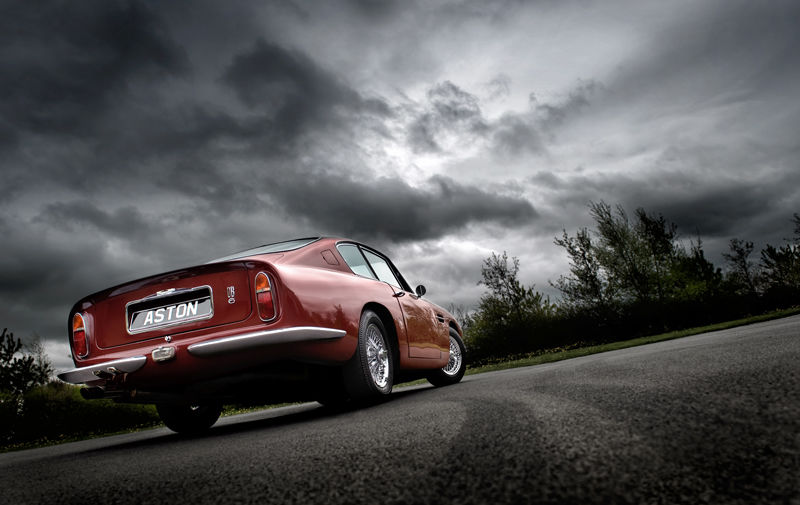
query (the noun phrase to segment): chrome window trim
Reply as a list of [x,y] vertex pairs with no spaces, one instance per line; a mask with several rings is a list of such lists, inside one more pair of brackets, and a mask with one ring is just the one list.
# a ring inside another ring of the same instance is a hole
[[[351,273],[360,277],[381,282],[374,270],[365,256],[359,244],[352,242],[342,241],[336,243],[335,246],[338,253],[344,261],[344,264],[347,266]],[[341,245],[348,246],[353,246],[361,256],[367,268],[372,275],[371,277],[357,273],[349,263],[340,249]]]
[[380,257],[385,260],[397,279],[401,284],[400,288],[404,291],[416,296],[414,291],[388,256],[373,248],[360,243],[349,240],[339,240],[335,245],[338,253],[344,259],[337,247],[340,245],[353,245],[357,248],[366,262],[369,269],[375,277],[371,278],[355,273],[346,261],[343,262],[347,266],[351,273],[360,277],[373,280],[387,284],[385,281],[381,281],[378,277],[369,261],[365,256],[364,251],[368,251]]
[[[213,318],[214,314],[214,297],[213,288],[209,285],[204,285],[191,288],[179,288],[172,291],[167,290],[154,293],[143,298],[128,302],[125,307],[125,321],[124,321],[126,332],[130,335],[140,334],[159,329],[183,325],[192,322],[207,320]],[[152,301],[157,299],[203,289],[205,288],[209,289],[209,294],[211,306],[211,312],[206,315],[188,318],[173,322],[156,324],[143,329],[132,331],[130,330],[129,311],[129,306],[133,304],[145,301]]]
[[[390,261],[386,257],[367,248],[363,248],[361,252],[365,258],[378,279],[379,280],[399,289],[403,289],[401,281],[398,279]],[[370,259],[369,254],[383,261],[394,282],[390,282],[381,278],[376,267]]]

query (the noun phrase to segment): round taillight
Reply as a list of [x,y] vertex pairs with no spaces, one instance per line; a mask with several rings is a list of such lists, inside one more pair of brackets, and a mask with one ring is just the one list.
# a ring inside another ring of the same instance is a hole
[[275,307],[270,280],[264,272],[261,272],[256,275],[255,282],[255,293],[260,319],[267,321],[273,319],[275,316]]
[[77,357],[84,357],[88,355],[88,347],[86,331],[84,320],[81,314],[77,313],[73,315],[72,324],[72,335],[73,351]]

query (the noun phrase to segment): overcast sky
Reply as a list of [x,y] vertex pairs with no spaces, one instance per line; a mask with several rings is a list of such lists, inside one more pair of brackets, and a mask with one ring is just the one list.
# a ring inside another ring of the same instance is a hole
[[308,235],[338,235],[363,240],[389,253],[411,283],[425,283],[430,300],[472,306],[481,295],[480,264],[493,250],[520,257],[522,281],[554,295],[547,282],[567,271],[567,257],[552,243],[554,235],[592,225],[586,204],[599,200],[666,215],[687,241],[701,235],[709,258],[722,267],[721,253],[732,236],[777,245],[792,233],[791,215],[800,211],[800,12],[799,2],[546,0],[266,2],[2,2],[0,13],[0,214],[0,324],[23,338],[37,332],[58,369],[69,367],[66,322],[71,304],[87,294],[133,278],[198,263],[258,244]]

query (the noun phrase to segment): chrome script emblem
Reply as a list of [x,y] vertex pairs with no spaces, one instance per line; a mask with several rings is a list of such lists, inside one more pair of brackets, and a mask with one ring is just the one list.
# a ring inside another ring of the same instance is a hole
[[[183,319],[188,319],[197,317],[200,300],[195,300],[187,302],[158,308],[154,310],[145,311],[144,322],[140,325],[143,327],[176,321]],[[138,313],[134,316],[137,316],[142,313]]]
[[231,304],[235,303],[235,287],[233,286],[227,286],[228,303]]

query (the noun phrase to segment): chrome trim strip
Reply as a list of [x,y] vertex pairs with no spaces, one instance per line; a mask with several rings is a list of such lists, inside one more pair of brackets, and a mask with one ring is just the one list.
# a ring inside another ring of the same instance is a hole
[[[125,373],[130,373],[139,370],[146,362],[146,356],[134,356],[136,357],[125,358],[101,363],[94,365],[72,369],[57,375],[62,381],[74,384],[79,384],[98,380],[98,376],[94,372]],[[117,372],[109,372],[109,368],[113,368]]]
[[318,327],[292,327],[280,329],[259,331],[192,344],[188,347],[188,351],[195,356],[210,356],[232,352],[246,350],[262,346],[298,342],[337,339],[346,335],[346,331],[337,329]]

